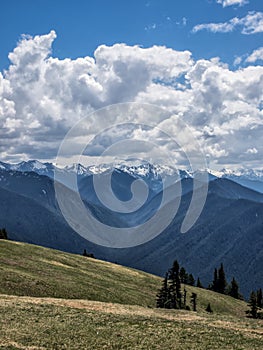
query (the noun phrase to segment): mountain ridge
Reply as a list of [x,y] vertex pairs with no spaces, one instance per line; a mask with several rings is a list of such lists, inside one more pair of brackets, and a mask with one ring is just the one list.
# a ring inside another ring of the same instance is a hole
[[[43,163],[37,160],[29,160],[14,164],[2,162],[0,160],[0,169],[5,170],[13,170],[23,172],[33,171],[41,175],[46,175],[53,179],[55,172],[66,174],[76,174],[80,179],[87,176],[105,173],[116,170],[120,170],[138,178],[145,179],[153,178],[156,179],[168,179],[171,181],[187,178],[194,178],[196,175],[196,171],[192,171],[188,169],[178,169],[173,166],[168,165],[152,164],[146,161],[134,160],[128,160],[117,163],[105,163],[94,165],[85,166],[79,163],[75,163],[64,167],[59,167],[52,163],[48,162]],[[211,181],[217,178],[226,178],[238,183],[241,185],[254,190],[263,194],[263,169],[253,170],[255,169],[242,168],[234,170],[226,169],[224,168],[218,171],[207,168],[206,170],[200,170],[207,172],[210,181]],[[69,186],[66,179],[63,184]]]
[[[78,235],[67,223],[63,217],[56,202],[53,179],[33,172],[23,172],[1,169],[0,174],[0,222],[2,227],[6,227],[12,239],[28,242],[76,253],[86,248],[100,258],[111,261],[117,261],[123,265],[135,267],[162,276],[172,262],[173,258],[180,258],[183,265],[197,277],[196,266],[202,267],[202,273],[199,277],[207,284],[211,281],[213,270],[219,263],[224,262],[226,266],[231,265],[231,268],[227,270],[229,278],[236,276],[241,285],[241,290],[246,296],[249,292],[249,285],[258,288],[263,276],[257,267],[263,264],[262,257],[260,252],[263,247],[261,230],[263,213],[262,195],[256,192],[225,178],[218,178],[209,182],[208,195],[204,210],[193,228],[184,235],[180,234],[180,228],[189,206],[192,197],[193,179],[188,177],[181,180],[183,192],[179,209],[171,224],[159,236],[143,245],[127,249],[116,249],[99,246]],[[148,220],[159,208],[162,191],[152,193],[144,208],[134,213],[121,215],[105,207],[91,197],[86,196],[80,187],[82,198],[88,210],[100,221],[110,226],[117,227],[132,227]],[[115,194],[124,192],[125,196],[119,199],[124,200],[129,199],[131,183],[137,178],[120,170],[113,173],[113,189]],[[92,176],[80,178],[80,183],[88,179],[92,184]],[[91,188],[86,186],[87,195],[91,193]],[[248,272],[242,273],[246,266],[250,266]]]

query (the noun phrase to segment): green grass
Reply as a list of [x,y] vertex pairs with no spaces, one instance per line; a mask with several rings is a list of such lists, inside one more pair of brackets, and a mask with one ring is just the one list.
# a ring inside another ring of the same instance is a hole
[[145,306],[155,306],[155,296],[160,284],[160,279],[149,274],[99,260],[62,252],[33,245],[0,240],[0,294],[36,296],[44,296],[64,298],[84,299],[142,305]]
[[[155,300],[156,294],[161,285],[161,278],[143,272],[118,265],[98,260],[28,244],[9,241],[0,240],[0,294],[19,295],[42,297],[55,297],[69,299],[83,299],[155,307]],[[193,291],[197,293],[198,311],[204,311],[209,301],[215,313],[237,316],[244,316],[247,309],[246,303],[211,291],[194,287],[186,286],[188,303],[190,305],[190,296]]]
[[[0,349],[142,349],[197,349],[226,349],[249,350],[262,348],[263,334],[263,321],[245,318],[247,303],[233,298],[195,287],[186,286],[188,303],[190,305],[190,296],[193,291],[197,293],[197,313],[177,310],[154,309],[156,293],[162,283],[160,278],[143,272],[98,260],[79,256],[37,246],[9,241],[0,240]],[[214,312],[212,316],[204,311],[209,301]]]

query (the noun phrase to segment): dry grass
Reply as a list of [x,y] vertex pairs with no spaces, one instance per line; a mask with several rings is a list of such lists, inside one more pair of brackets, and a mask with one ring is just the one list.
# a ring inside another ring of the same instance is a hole
[[248,350],[260,349],[263,339],[263,322],[254,320],[242,319],[229,316],[221,317],[217,315],[197,314],[193,312],[153,309],[132,305],[127,305],[81,300],[71,300],[51,298],[37,298],[0,295],[1,326],[0,335],[0,349],[119,349],[176,349],[181,350],[198,349],[240,349]]

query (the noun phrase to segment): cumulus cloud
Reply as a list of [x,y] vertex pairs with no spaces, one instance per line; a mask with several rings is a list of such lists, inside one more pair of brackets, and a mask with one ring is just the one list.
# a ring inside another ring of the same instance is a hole
[[250,11],[246,16],[241,18],[235,17],[226,22],[218,23],[210,23],[198,24],[191,30],[195,33],[199,31],[204,30],[210,31],[214,33],[228,33],[233,31],[236,29],[240,29],[241,33],[245,35],[249,35],[263,32],[263,13],[261,12]]
[[252,54],[247,57],[246,62],[253,63],[257,61],[263,61],[263,47],[261,47],[257,49],[252,52]]
[[223,7],[234,6],[234,5],[243,6],[246,4],[250,3],[249,2],[248,0],[217,0],[217,3],[222,4]]
[[[152,141],[156,140],[163,150],[174,150],[179,163],[181,156],[166,139],[155,130],[113,129],[96,136],[99,121],[90,113],[100,108],[114,103],[129,102],[151,103],[165,108],[170,114],[166,119],[151,115],[138,115],[133,121],[150,125],[153,118],[160,127],[164,126],[176,138],[179,132],[176,123],[177,117],[187,123],[204,150],[214,164],[231,164],[253,162],[255,167],[261,166],[263,151],[261,143],[263,128],[263,67],[259,65],[247,67],[233,71],[218,58],[207,60],[202,59],[195,61],[189,51],[178,51],[158,46],[147,48],[117,44],[110,47],[103,45],[98,47],[93,57],[61,60],[52,56],[52,44],[57,34],[52,30],[49,34],[35,37],[23,37],[9,57],[10,63],[8,70],[0,74],[0,119],[1,129],[0,153],[3,160],[20,160],[24,158],[54,159],[60,144],[66,133],[78,120],[89,115],[89,130],[95,138],[87,153],[91,157],[99,155],[110,145],[117,141],[128,138]],[[195,145],[185,139],[185,147],[192,152]],[[120,113],[117,122],[122,122]],[[85,130],[80,130],[80,139]],[[69,149],[69,156],[75,150]]]

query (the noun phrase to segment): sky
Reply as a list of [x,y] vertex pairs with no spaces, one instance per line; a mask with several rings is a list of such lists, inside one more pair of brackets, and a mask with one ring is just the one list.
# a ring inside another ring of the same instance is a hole
[[[0,158],[4,161],[16,162],[28,159],[55,160],[60,142],[75,123],[98,109],[112,104],[128,102],[149,103],[165,108],[169,113],[169,118],[154,121],[159,127],[171,130],[172,135],[176,136],[175,122],[178,117],[187,124],[200,144],[206,157],[214,168],[237,167],[262,168],[263,146],[262,138],[263,118],[263,0],[176,0],[95,1],[5,0],[0,3],[1,20],[0,25]],[[143,134],[143,139],[152,141],[157,134],[153,130],[144,131],[112,129],[107,135],[98,133],[95,116],[89,119],[89,128],[94,131],[95,142],[89,150],[90,162],[98,156],[98,149],[104,150],[116,141],[128,136],[134,139]],[[151,123],[153,116],[146,115],[145,119],[139,118],[133,122]],[[160,146],[164,152],[172,147],[162,140]],[[186,147],[185,153],[191,152],[191,147]],[[178,156],[178,167],[181,160]]]

